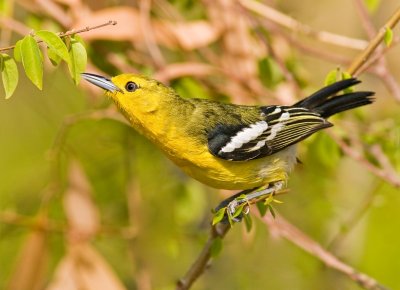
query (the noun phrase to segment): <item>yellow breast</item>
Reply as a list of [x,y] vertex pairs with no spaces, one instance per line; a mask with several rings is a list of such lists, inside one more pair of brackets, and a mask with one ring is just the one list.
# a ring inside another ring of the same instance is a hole
[[230,161],[221,159],[212,155],[209,151],[206,144],[199,144],[195,140],[186,138],[184,139],[177,137],[169,140],[169,142],[159,145],[170,159],[185,172],[190,176],[203,183],[215,188],[234,190],[240,190],[249,189],[266,185],[269,183],[287,179],[287,172],[291,170],[296,161],[295,159],[294,148],[288,148],[279,153],[263,158],[246,161]]

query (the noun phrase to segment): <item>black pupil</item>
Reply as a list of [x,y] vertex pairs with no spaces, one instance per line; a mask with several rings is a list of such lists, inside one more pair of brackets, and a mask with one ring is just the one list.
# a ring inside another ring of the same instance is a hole
[[136,83],[132,82],[128,82],[125,87],[127,91],[131,92],[135,91],[138,87]]

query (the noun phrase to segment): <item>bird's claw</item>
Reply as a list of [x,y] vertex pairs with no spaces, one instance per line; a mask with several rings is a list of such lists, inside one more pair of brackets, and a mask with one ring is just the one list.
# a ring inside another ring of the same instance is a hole
[[215,218],[212,223],[224,222],[228,222],[231,224],[242,221],[245,216],[249,214],[250,210],[250,204],[256,203],[260,201],[265,200],[272,195],[281,190],[284,186],[284,181],[278,181],[265,188],[254,191],[248,190],[237,194],[222,202],[215,210],[216,213],[222,213],[220,214],[216,214]]
[[250,210],[250,209],[247,197],[238,197],[228,203],[227,207],[226,207],[228,218],[234,222],[239,222],[242,220],[243,216],[249,214]]

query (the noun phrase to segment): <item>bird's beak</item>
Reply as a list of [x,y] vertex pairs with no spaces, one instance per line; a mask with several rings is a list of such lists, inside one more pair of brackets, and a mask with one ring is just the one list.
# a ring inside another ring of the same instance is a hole
[[81,75],[83,79],[101,88],[111,92],[121,91],[121,89],[116,86],[110,79],[102,76],[90,73],[82,73]]

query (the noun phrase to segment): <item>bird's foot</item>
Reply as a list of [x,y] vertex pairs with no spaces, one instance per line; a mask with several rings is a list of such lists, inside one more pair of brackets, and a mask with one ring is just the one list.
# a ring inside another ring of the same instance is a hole
[[236,222],[240,222],[245,216],[249,214],[250,210],[250,205],[258,202],[266,200],[277,192],[283,189],[284,185],[284,181],[280,181],[269,184],[267,188],[260,188],[248,190],[243,191],[230,197],[219,204],[215,210],[215,216],[214,214],[213,224],[220,222],[228,222],[232,224]]

